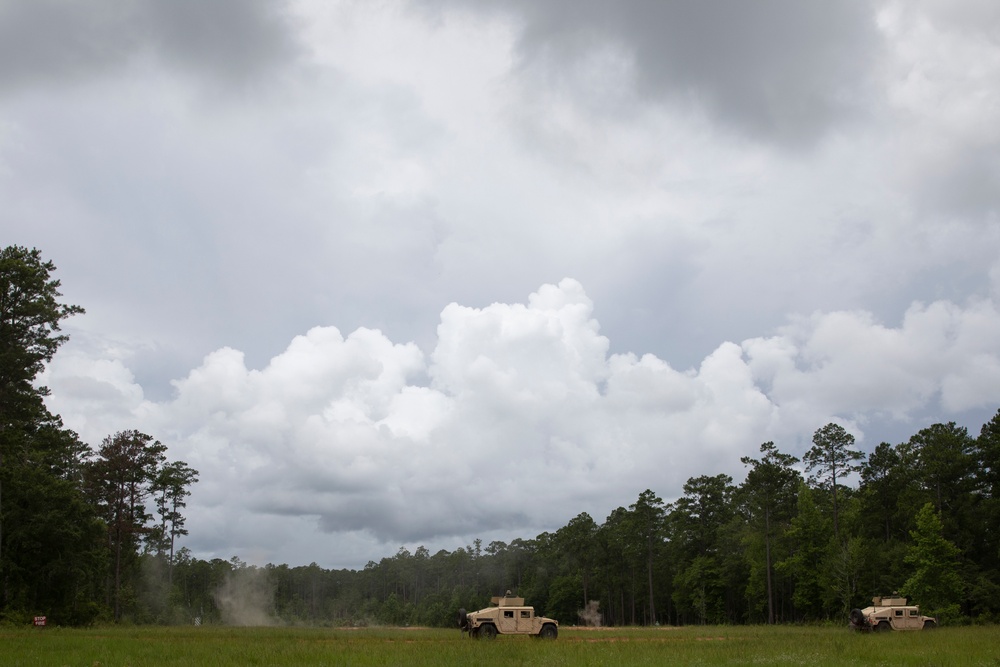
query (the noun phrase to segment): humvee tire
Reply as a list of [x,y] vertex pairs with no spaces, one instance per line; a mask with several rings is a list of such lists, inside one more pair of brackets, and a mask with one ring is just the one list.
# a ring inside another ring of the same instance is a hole
[[539,633],[539,637],[546,639],[556,639],[558,635],[558,631],[555,625],[549,624],[544,625]]
[[492,624],[486,624],[481,626],[479,636],[489,640],[495,639],[498,633],[496,626]]
[[892,629],[890,624],[887,620],[882,620],[872,629],[877,632],[884,631],[889,631]]
[[926,620],[923,625],[923,629],[927,630],[934,629],[938,626],[937,625],[934,621],[930,620]]

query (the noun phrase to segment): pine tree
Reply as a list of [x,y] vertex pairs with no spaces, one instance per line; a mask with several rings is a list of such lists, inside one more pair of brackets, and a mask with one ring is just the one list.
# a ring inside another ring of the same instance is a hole
[[123,585],[137,562],[139,545],[142,538],[154,533],[147,524],[152,517],[146,512],[146,502],[150,497],[165,459],[165,446],[148,435],[135,430],[126,430],[105,438],[87,470],[87,485],[93,501],[99,509],[108,529],[108,540],[113,568],[112,597],[115,621],[121,620],[123,609]]
[[59,333],[61,320],[84,311],[78,306],[61,304],[60,281],[51,277],[56,267],[49,261],[43,261],[39,250],[10,245],[0,251],[0,611],[42,607],[67,622],[86,622],[96,612],[80,600],[86,597],[87,580],[94,568],[92,545],[95,515],[83,500],[79,486],[79,466],[86,448],[72,431],[64,429],[59,417],[49,413],[43,402],[48,388],[36,385],[37,377],[68,337]]
[[775,600],[773,578],[773,561],[772,547],[778,532],[784,532],[795,510],[796,494],[801,480],[798,471],[792,468],[799,461],[795,457],[779,452],[773,442],[766,442],[759,447],[763,457],[759,460],[743,456],[740,461],[751,468],[741,489],[748,512],[750,522],[763,537],[765,550],[765,573],[768,619],[769,624],[775,623]]
[[835,538],[839,539],[838,486],[845,476],[860,470],[864,455],[855,449],[855,438],[838,424],[830,423],[815,432],[813,438],[814,446],[802,457],[808,472],[814,472],[810,477],[810,481],[831,491],[833,506],[833,528]]

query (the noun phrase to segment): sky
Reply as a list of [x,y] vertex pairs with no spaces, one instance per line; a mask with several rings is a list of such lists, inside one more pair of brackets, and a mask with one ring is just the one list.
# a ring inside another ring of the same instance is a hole
[[800,457],[825,423],[842,424],[866,453],[882,441],[898,443],[933,423],[954,421],[976,435],[1000,404],[1000,4],[983,0],[683,2],[564,0],[173,0],[0,0],[0,242],[38,248],[56,265],[65,301],[87,309],[63,323],[70,338],[43,373],[50,407],[94,449],[110,434],[133,427],[153,436],[201,474],[186,507],[186,546],[198,557],[351,569],[421,544],[432,551],[537,536],[586,511],[599,522],[649,488],[670,503],[691,476],[729,474],[737,484],[764,441]]

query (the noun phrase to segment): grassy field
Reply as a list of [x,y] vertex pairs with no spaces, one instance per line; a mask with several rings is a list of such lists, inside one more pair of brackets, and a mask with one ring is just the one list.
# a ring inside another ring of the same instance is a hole
[[400,665],[457,666],[494,665],[504,667],[519,665],[569,666],[596,665],[778,665],[843,666],[903,665],[917,667],[962,665],[1000,667],[1000,627],[944,628],[929,632],[857,634],[842,628],[788,627],[715,627],[602,629],[598,630],[562,628],[558,640],[546,641],[523,637],[501,637],[493,641],[472,641],[455,630],[412,629],[224,628],[220,627],[150,628],[33,629],[0,628],[0,665],[57,667],[63,665],[92,667],[302,665]]

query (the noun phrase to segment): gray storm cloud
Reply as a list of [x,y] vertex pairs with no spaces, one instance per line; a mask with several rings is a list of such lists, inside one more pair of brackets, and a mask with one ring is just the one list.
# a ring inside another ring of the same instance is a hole
[[187,0],[160,2],[153,0],[99,0],[85,4],[52,0],[14,1],[0,3],[0,96],[7,89],[48,81],[66,83],[98,77],[125,68],[134,60],[153,56],[194,73],[211,75],[217,81],[241,83],[296,54],[295,36],[289,28],[286,5],[268,0],[221,0],[210,2]]
[[621,49],[632,60],[635,87],[641,97],[683,105],[692,102],[708,109],[714,117],[748,134],[781,143],[810,142],[852,115],[867,113],[860,101],[871,88],[868,71],[880,47],[873,4],[854,0],[825,5],[779,0],[749,3],[732,0],[721,2],[646,2],[639,0],[609,3],[596,0],[541,2],[467,2],[463,0],[421,0],[420,4],[439,10],[456,6],[512,16],[519,29],[519,50],[525,65],[549,68],[556,79],[605,43]]
[[[466,0],[102,1],[0,1],[0,219],[6,242],[37,247],[57,265],[66,300],[88,311],[66,324],[71,339],[47,371],[53,409],[90,444],[126,427],[152,433],[202,473],[189,508],[190,547],[200,556],[361,566],[410,542],[451,549],[465,540],[531,537],[587,510],[597,520],[647,487],[669,500],[690,475],[743,472],[738,460],[769,440],[794,453],[828,420],[847,425],[863,445],[906,438],[931,422],[956,420],[972,430],[996,409],[1000,226],[996,156],[1000,138],[1000,47],[993,38],[1000,12],[979,0],[844,2],[470,2]],[[501,489],[496,506],[469,503],[484,487]]]

